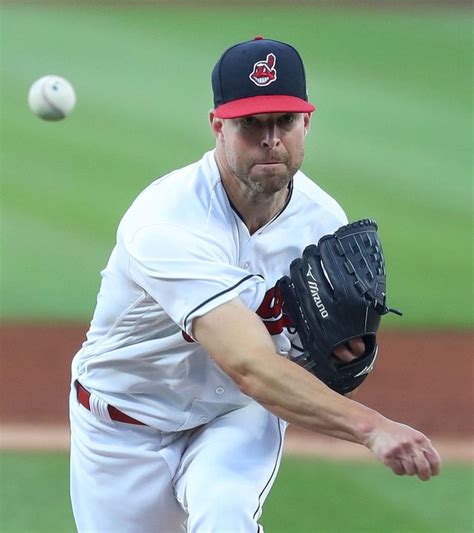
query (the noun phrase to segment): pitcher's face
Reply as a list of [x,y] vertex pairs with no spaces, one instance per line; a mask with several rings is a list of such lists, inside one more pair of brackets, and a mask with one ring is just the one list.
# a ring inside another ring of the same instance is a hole
[[304,140],[310,121],[310,115],[301,113],[268,113],[232,119],[214,119],[223,121],[218,138],[217,148],[220,156],[229,171],[249,188],[250,193],[271,195],[287,187],[293,176],[301,166],[304,155]]

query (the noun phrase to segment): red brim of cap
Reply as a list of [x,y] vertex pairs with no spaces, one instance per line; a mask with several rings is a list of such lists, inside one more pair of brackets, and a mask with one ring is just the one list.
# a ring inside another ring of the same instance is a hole
[[214,114],[219,118],[236,118],[258,114],[273,113],[295,113],[299,112],[304,113],[310,113],[316,110],[315,106],[300,98],[286,95],[263,95],[259,96],[239,99],[220,105],[214,110]]

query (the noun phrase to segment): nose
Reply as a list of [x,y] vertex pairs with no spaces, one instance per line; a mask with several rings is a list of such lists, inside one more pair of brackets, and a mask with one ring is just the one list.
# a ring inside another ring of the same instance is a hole
[[279,134],[279,130],[276,124],[268,124],[264,130],[264,132],[261,143],[262,147],[268,148],[272,149],[279,146],[281,142]]

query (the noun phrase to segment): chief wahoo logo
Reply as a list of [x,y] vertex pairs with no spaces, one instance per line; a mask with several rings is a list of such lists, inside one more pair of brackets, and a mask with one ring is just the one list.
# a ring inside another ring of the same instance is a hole
[[275,67],[276,61],[276,57],[273,53],[269,53],[264,61],[259,61],[254,64],[253,71],[249,76],[250,80],[260,87],[264,87],[269,85],[274,82],[277,78],[277,72]]

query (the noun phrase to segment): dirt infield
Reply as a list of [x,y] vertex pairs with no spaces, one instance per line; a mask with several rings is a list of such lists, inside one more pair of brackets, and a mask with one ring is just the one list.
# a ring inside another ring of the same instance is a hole
[[[472,332],[388,331],[380,335],[380,354],[375,373],[365,382],[356,399],[380,411],[387,416],[416,427],[441,443],[449,456],[456,456],[456,448],[463,459],[473,460],[474,420],[472,416],[474,403],[472,354],[474,337]],[[0,423],[2,427],[0,446],[4,448],[61,448],[67,445],[67,403],[69,384],[69,370],[72,357],[83,341],[86,329],[83,325],[46,324],[40,325],[4,324],[0,329]],[[335,451],[338,455],[351,454],[355,457],[365,457],[365,450],[358,446],[327,439],[315,438],[308,433],[291,428],[287,448],[302,454],[315,452],[331,456]]]

